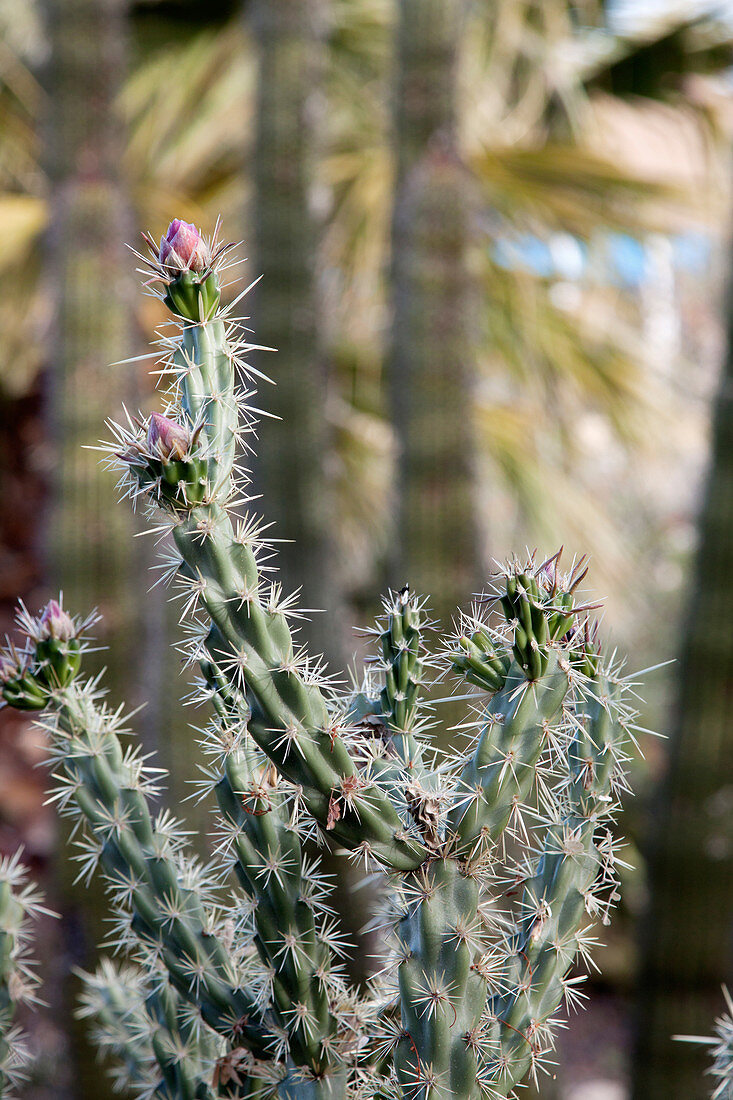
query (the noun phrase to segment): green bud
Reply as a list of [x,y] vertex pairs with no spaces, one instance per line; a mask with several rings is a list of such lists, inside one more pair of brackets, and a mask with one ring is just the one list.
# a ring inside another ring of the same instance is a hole
[[27,662],[24,657],[14,657],[7,653],[2,653],[0,657],[0,694],[7,705],[19,710],[39,710],[44,708],[48,701],[48,692],[43,686],[28,670]]
[[211,271],[202,278],[190,271],[186,271],[169,282],[163,301],[172,312],[195,323],[210,319],[216,311],[220,302],[221,294],[215,273]]

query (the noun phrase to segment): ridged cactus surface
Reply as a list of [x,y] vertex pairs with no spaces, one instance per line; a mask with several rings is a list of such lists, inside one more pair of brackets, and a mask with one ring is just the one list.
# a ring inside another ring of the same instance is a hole
[[[544,1063],[561,1010],[581,997],[571,969],[588,957],[597,921],[606,922],[617,895],[612,825],[634,728],[630,684],[603,655],[578,589],[586,574],[582,560],[563,573],[559,557],[510,561],[443,637],[427,617],[424,600],[406,587],[387,596],[361,684],[346,691],[297,642],[298,603],[274,581],[267,527],[251,512],[244,463],[255,429],[254,384],[236,303],[222,305],[220,277],[231,251],[175,220],[159,246],[147,237],[146,285],[157,287],[172,316],[158,340],[164,410],[113,424],[108,456],[128,497],[145,508],[166,548],[162,574],[180,602],[185,660],[199,674],[190,701],[208,707],[195,733],[203,752],[201,794],[214,793],[217,807],[210,859],[202,866],[190,855],[184,825],[156,804],[160,777],[130,740],[123,712],[82,669],[92,619],[81,623],[54,601],[37,617],[20,610],[21,641],[7,649],[0,666],[3,698],[9,705],[37,711],[50,739],[61,809],[77,821],[82,876],[100,871],[108,885],[115,924],[112,942],[128,959],[89,975],[82,1013],[93,1018],[97,1042],[112,1058],[117,1082],[148,1098],[268,1097],[308,1100],[508,1097]],[[349,948],[339,930],[332,887],[312,855],[312,841],[332,844],[381,880],[381,903],[371,919],[383,942],[383,957],[366,991],[351,988],[341,961]],[[426,707],[422,687],[436,677],[466,710],[450,756],[438,750],[433,735],[441,710]]]
[[0,859],[0,1097],[4,1100],[12,1100],[25,1079],[32,1060],[31,1051],[24,1034],[16,1019],[17,1007],[37,1002],[38,979],[30,959],[30,943],[34,919],[41,913],[49,913],[42,907],[40,894],[28,881],[28,874],[18,854]]

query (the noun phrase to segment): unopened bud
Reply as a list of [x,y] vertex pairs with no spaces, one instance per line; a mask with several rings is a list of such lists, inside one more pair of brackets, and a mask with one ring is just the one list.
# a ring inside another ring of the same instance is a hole
[[0,654],[0,698],[3,703],[19,710],[40,710],[47,704],[48,694],[44,687],[29,670],[29,655],[26,651],[19,653],[12,649]]
[[211,251],[194,225],[175,218],[170,224],[165,235],[161,240],[159,255],[160,264],[176,274],[187,271],[202,273],[211,264]]
[[38,640],[52,638],[59,641],[69,641],[75,638],[77,633],[73,619],[65,612],[58,601],[51,599],[44,609],[38,621]]
[[5,653],[0,653],[0,684],[5,684],[17,678],[19,674],[19,669],[17,661],[13,660],[9,654]]
[[147,445],[150,452],[157,455],[164,461],[182,461],[190,448],[190,434],[185,427],[159,413],[153,413],[149,419],[147,434]]

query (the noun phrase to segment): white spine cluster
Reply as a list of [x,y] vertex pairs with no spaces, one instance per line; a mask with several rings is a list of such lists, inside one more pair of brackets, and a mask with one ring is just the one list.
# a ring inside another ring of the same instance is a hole
[[0,858],[0,1094],[7,1100],[13,1100],[20,1085],[26,1078],[27,1071],[32,1062],[32,1055],[24,1033],[16,1021],[16,1011],[19,1006],[39,1003],[37,992],[39,983],[30,954],[33,923],[41,914],[54,915],[42,905],[42,896],[28,880],[28,872],[20,861],[20,852],[12,856]]
[[725,985],[723,990],[727,1011],[715,1020],[714,1036],[690,1036],[678,1035],[675,1040],[710,1046],[714,1061],[707,1072],[716,1080],[710,1100],[733,1100],[733,999]]

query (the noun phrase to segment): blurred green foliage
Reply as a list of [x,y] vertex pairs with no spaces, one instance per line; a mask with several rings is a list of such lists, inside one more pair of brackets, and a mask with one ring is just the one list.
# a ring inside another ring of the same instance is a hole
[[[664,227],[663,188],[599,157],[588,144],[589,90],[613,81],[622,55],[628,62],[649,44],[630,45],[608,37],[600,60],[588,43],[605,18],[598,4],[479,1],[471,5],[461,48],[459,126],[462,158],[481,189],[484,207],[474,227],[473,260],[485,292],[479,311],[481,386],[478,419],[482,448],[482,478],[515,495],[513,523],[549,545],[568,529],[572,544],[603,545],[611,586],[628,579],[629,557],[596,499],[591,459],[575,427],[584,415],[598,414],[625,449],[657,445],[675,412],[674,399],[645,368],[636,295],[616,288],[584,286],[581,302],[571,308],[560,300],[557,277],[496,261],[496,241],[530,233],[543,241],[560,232],[593,249],[604,231],[644,232]],[[384,422],[383,350],[387,302],[384,283],[394,167],[389,118],[394,10],[389,0],[334,0],[327,15],[326,132],[312,199],[323,220],[318,265],[324,298],[324,346],[338,373],[338,392],[327,410],[338,447],[333,464],[342,522],[343,547],[365,547],[365,531],[389,533],[389,501],[373,471],[355,458],[369,450],[380,472],[388,466],[393,449]],[[120,157],[138,224],[159,231],[171,212],[209,225],[217,212],[251,236],[242,212],[248,203],[256,59],[246,20],[216,4],[205,27],[199,5],[135,4],[132,25],[133,64],[118,106],[130,138]],[[0,56],[0,212],[5,213],[5,254],[10,256],[15,276],[0,305],[4,338],[0,385],[7,394],[24,392],[40,367],[48,306],[44,283],[39,277],[39,243],[47,223],[46,182],[39,165],[40,122],[46,111],[43,89],[33,75],[44,56],[43,32],[32,5],[0,4],[0,24],[13,27]],[[367,558],[381,549],[372,537],[368,553],[355,554],[349,583],[369,583]],[[15,26],[20,7],[26,20]]]

